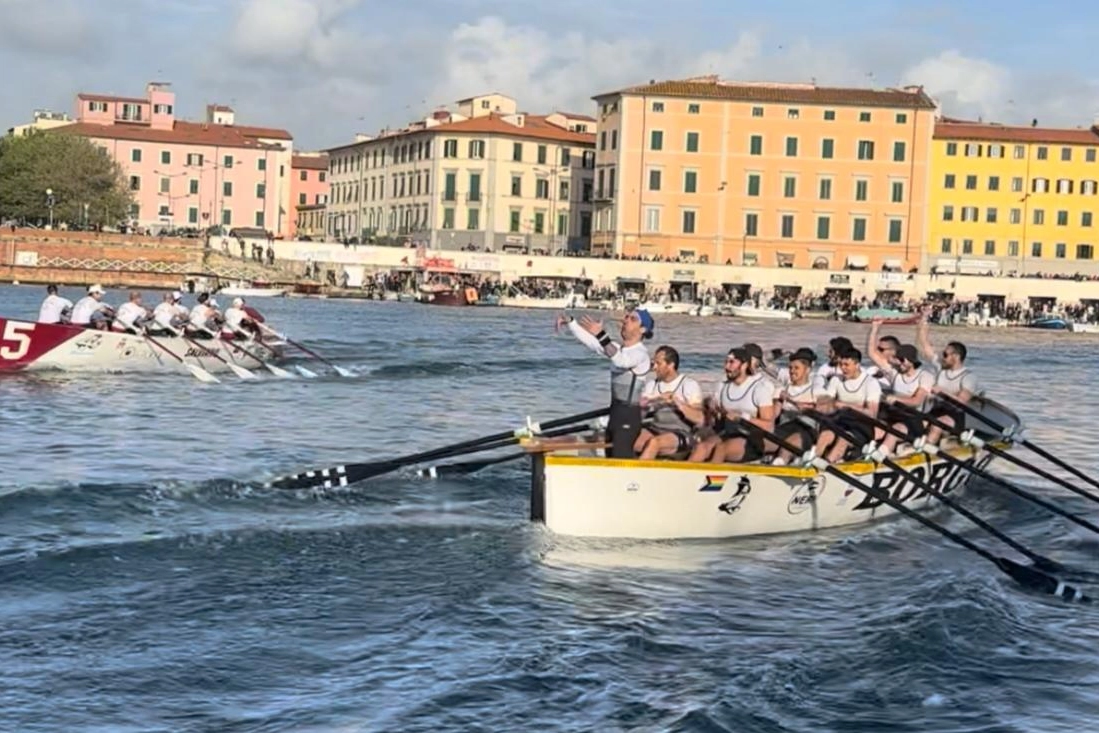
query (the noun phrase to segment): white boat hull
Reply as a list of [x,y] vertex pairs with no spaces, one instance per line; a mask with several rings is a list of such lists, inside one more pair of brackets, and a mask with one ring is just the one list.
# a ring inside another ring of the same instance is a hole
[[777,320],[791,320],[795,317],[792,311],[767,308],[759,308],[752,306],[729,306],[726,311],[733,316],[750,319]]
[[558,298],[536,298],[525,296],[501,296],[498,303],[500,307],[559,310],[586,308],[587,304],[584,295],[575,294],[570,296]]
[[1071,322],[1070,327],[1071,331],[1075,333],[1099,333],[1099,323],[1091,323]]
[[242,287],[225,287],[218,291],[218,295],[229,297],[255,298],[274,297],[285,297],[289,291],[285,288],[264,288]]
[[275,363],[283,357],[284,343],[271,341],[265,342],[269,348],[253,341],[234,342],[257,358],[250,357],[221,339],[196,340],[192,342],[176,336],[156,336],[154,340],[132,334],[83,328],[75,326],[0,319],[0,372],[68,371],[73,372],[187,372],[186,366],[167,352],[177,355],[187,364],[200,366],[211,373],[230,371],[228,365],[211,356],[195,344],[200,344],[230,363],[249,369],[260,367],[265,362]]
[[699,307],[698,303],[682,302],[652,303],[645,302],[637,305],[637,308],[647,310],[650,314],[657,315],[661,314],[668,315],[689,315]]
[[[549,453],[535,456],[532,462],[531,516],[554,532],[568,536],[645,539],[729,538],[831,528],[862,523],[897,514],[895,510],[837,477],[813,468],[768,466],[760,464],[702,464],[677,461],[647,461]],[[863,460],[837,466],[861,483],[880,490],[903,505],[922,510],[939,505],[916,484],[892,469]],[[941,458],[914,454],[895,461],[910,473],[943,494],[958,493],[969,483],[972,473]],[[990,451],[957,446],[943,450],[969,465],[985,469],[994,458]],[[1018,425],[1018,417],[990,400],[981,407],[987,416],[1001,424]]]

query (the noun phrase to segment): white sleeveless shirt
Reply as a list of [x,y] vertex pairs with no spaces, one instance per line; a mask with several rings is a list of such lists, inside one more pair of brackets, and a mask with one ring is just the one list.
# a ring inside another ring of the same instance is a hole
[[758,418],[760,408],[774,405],[775,387],[773,382],[762,374],[757,374],[747,378],[744,382],[738,385],[730,380],[718,386],[715,396],[717,402],[723,410],[729,413],[737,414],[746,419]]

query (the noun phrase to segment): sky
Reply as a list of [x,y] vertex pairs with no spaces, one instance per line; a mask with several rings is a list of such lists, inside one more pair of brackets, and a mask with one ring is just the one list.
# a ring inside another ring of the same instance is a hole
[[493,90],[510,94],[526,112],[565,111],[594,114],[592,95],[651,80],[715,74],[730,80],[815,81],[820,85],[887,86],[922,84],[943,106],[945,115],[1011,123],[1069,127],[1088,126],[1099,118],[1099,66],[1093,62],[1099,6],[1077,1],[1047,0],[1040,5],[1024,0],[894,0],[813,2],[801,0],[410,0],[0,0],[0,130],[30,120],[34,108],[71,112],[77,91],[141,97],[146,81],[170,81],[176,93],[176,115],[199,120],[207,103],[230,104],[239,123],[285,128],[293,132],[297,149],[318,149],[346,143],[357,133],[402,126],[458,99]]

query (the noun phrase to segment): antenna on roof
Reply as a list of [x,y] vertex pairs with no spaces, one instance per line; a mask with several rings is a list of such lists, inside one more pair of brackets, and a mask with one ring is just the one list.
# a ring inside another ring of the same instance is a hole
[[1037,127],[1038,125],[1038,120],[1037,118],[1033,118],[1032,120],[1031,127]]

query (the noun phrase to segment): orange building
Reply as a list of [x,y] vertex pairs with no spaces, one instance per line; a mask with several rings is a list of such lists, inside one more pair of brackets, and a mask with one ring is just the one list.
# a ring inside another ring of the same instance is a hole
[[297,153],[292,156],[291,171],[291,201],[296,210],[290,235],[292,238],[300,234],[311,236],[323,234],[326,207],[330,190],[328,178],[329,158],[327,153]]
[[920,88],[888,89],[825,88],[810,84],[736,83],[707,78],[656,82],[594,97],[598,105],[593,251],[633,256],[696,259],[719,263],[834,269],[910,269],[918,265],[926,245],[929,161],[937,105]]

